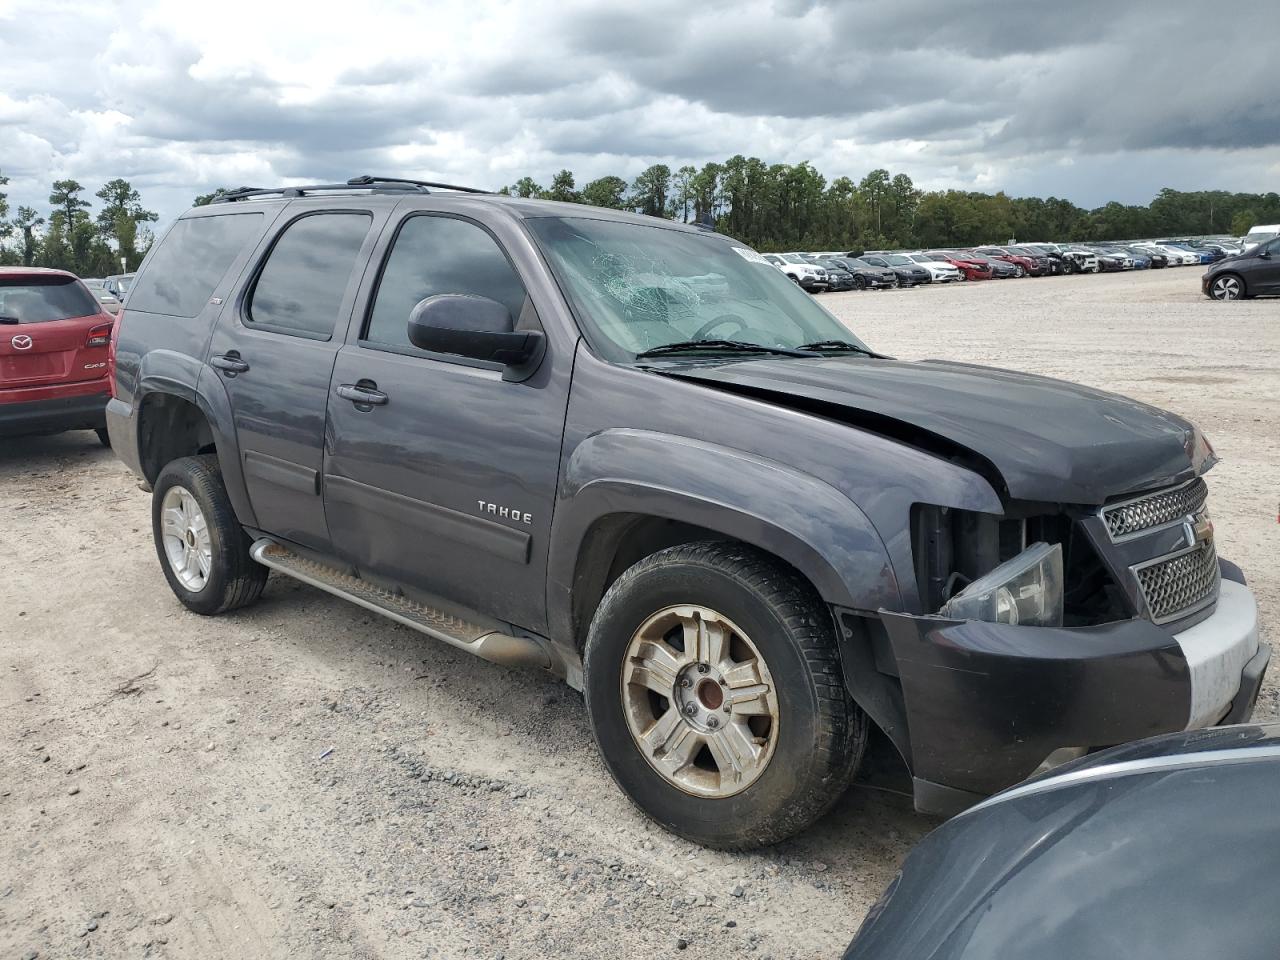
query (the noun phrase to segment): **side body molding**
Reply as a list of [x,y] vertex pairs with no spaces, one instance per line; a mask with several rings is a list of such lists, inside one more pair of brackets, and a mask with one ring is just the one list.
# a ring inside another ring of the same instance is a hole
[[752,544],[781,557],[810,579],[826,602],[866,610],[901,606],[899,587],[884,542],[859,508],[833,486],[781,463],[708,442],[637,429],[617,429],[600,432],[583,441],[569,457],[563,471],[552,530],[548,575],[548,614],[553,639],[570,644],[575,634],[570,596],[578,561],[596,524],[612,516],[640,514],[700,526]]

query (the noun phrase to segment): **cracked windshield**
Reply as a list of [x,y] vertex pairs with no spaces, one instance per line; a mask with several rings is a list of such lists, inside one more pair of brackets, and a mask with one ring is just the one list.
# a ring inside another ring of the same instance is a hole
[[630,361],[640,354],[691,341],[708,341],[706,353],[734,349],[725,341],[785,350],[819,342],[844,341],[857,348],[864,347],[853,333],[756,252],[725,237],[614,221],[571,218],[540,218],[527,221],[575,302],[575,307],[594,347],[615,361]]

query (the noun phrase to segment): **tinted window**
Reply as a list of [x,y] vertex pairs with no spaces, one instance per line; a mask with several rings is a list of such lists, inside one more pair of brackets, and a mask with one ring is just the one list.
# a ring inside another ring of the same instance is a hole
[[494,239],[485,231],[472,223],[447,217],[415,216],[405,222],[398,234],[382,275],[365,337],[367,341],[408,349],[407,322],[413,307],[423,299],[439,294],[470,294],[490,298],[506,306],[514,320],[519,320],[526,298],[524,286]]
[[331,336],[352,274],[356,267],[359,252],[372,221],[370,215],[355,213],[333,213],[305,216],[291,223],[276,241],[255,285],[247,311],[249,323],[327,338]]
[[262,213],[240,214],[191,218],[177,222],[153,254],[143,277],[131,293],[128,306],[130,310],[194,317],[202,310],[229,267],[246,246],[257,237],[262,225]]
[[43,322],[89,316],[101,312],[95,299],[75,278],[54,276],[46,278],[28,278],[0,279],[0,323],[5,325]]

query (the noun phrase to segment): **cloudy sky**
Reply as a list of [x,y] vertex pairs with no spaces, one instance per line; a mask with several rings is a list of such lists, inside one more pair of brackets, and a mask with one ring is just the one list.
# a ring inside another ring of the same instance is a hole
[[574,170],[579,184],[611,172],[630,178],[652,162],[698,164],[740,153],[788,163],[809,159],[829,178],[886,167],[928,188],[956,187],[1063,196],[1090,207],[1112,199],[1145,204],[1161,186],[1259,191],[1280,189],[1280,99],[1271,0],[1250,7],[1178,0],[985,0],[981,2],[762,0],[617,3],[547,0],[322,3],[227,0],[214,4],[0,0],[0,172],[10,176],[10,202],[45,206],[50,180],[73,176],[93,192],[109,177],[125,176],[166,220],[213,186],[337,179],[368,172],[442,179],[495,188],[528,173],[545,185],[561,166]]

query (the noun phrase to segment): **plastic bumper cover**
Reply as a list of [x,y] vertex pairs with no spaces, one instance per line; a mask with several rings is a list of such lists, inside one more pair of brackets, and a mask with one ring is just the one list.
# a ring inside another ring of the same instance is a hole
[[1256,604],[1248,587],[1225,579],[1214,614],[1177,635],[1142,619],[1078,628],[1025,627],[881,612],[899,672],[909,745],[905,752],[915,781],[917,808],[947,815],[1029,776],[1054,750],[1104,747],[1163,733],[1249,719],[1269,657],[1269,648],[1259,643]]

